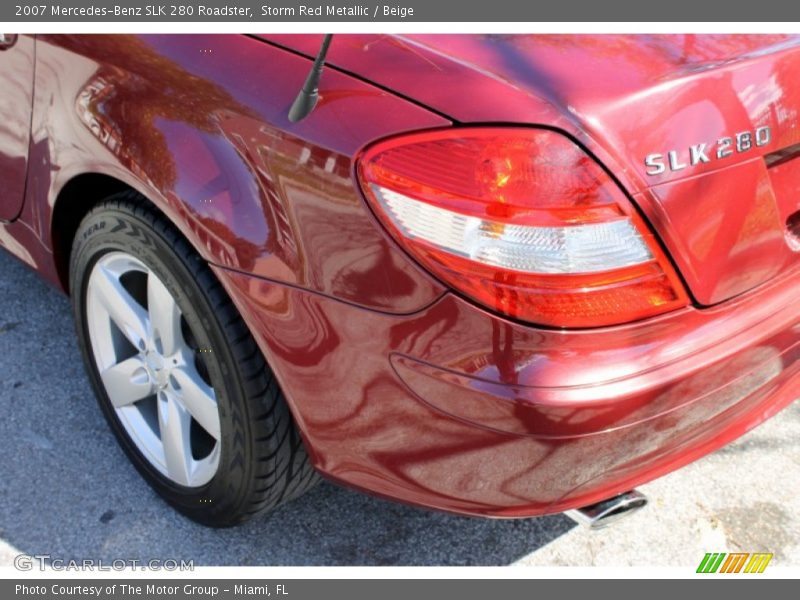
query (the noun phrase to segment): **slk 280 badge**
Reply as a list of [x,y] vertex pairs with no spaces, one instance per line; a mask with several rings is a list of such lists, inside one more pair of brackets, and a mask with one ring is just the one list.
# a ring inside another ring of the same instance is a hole
[[672,150],[662,153],[655,153],[645,156],[646,173],[652,176],[660,174],[666,171],[678,171],[688,167],[721,159],[737,153],[744,153],[755,147],[765,146],[771,139],[770,127],[764,126],[751,131],[740,132],[731,137],[722,137],[715,144],[701,143],[693,145],[684,151]]

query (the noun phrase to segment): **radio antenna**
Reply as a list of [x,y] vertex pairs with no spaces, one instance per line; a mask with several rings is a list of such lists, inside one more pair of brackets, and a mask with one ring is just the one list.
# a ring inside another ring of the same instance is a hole
[[314,109],[319,98],[318,88],[325,60],[332,37],[332,34],[326,34],[323,39],[320,49],[316,56],[311,69],[307,76],[304,84],[294,101],[289,111],[288,116],[289,121],[293,122],[297,122],[307,117]]

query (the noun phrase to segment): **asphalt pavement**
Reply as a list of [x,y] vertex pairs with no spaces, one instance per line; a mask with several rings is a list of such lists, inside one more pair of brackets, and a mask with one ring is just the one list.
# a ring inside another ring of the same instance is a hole
[[774,552],[773,565],[800,566],[800,403],[795,402],[776,417],[733,444],[681,470],[640,488],[652,501],[646,509],[605,530],[592,532],[559,515],[527,520],[490,520],[451,516],[398,505],[324,483],[305,496],[271,514],[234,529],[214,530],[198,526],[173,511],[152,492],[125,458],[103,420],[80,362],[68,299],[4,252],[0,256],[0,565],[11,565],[16,554],[44,554],[63,559],[192,559],[196,565],[613,565],[696,566],[705,552]]

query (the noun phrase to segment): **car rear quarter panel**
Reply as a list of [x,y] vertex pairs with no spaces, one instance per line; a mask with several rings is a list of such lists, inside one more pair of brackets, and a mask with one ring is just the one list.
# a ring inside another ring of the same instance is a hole
[[311,64],[306,58],[244,36],[112,36],[41,36],[38,41],[29,195],[23,219],[39,232],[46,245],[52,247],[51,214],[60,190],[74,177],[88,172],[112,175],[140,191],[166,213],[205,258],[212,263],[331,296],[372,309],[403,313],[425,306],[441,294],[443,289],[386,240],[352,183],[351,157],[371,140],[407,130],[446,125],[445,119],[333,69],[326,73],[318,107],[307,119],[294,125],[287,120],[287,111]]

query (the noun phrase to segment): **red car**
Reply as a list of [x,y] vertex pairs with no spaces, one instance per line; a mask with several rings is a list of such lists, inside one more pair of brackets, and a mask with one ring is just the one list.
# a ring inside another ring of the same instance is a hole
[[421,36],[335,35],[326,49],[322,36],[1,36],[0,41],[0,244],[72,297],[80,347],[101,408],[133,464],[166,500],[197,522],[229,526],[300,495],[322,476],[393,500],[464,514],[522,518],[573,509],[619,512],[640,501],[625,492],[721,447],[771,416],[795,398],[800,362],[800,254],[800,39],[784,36]]

